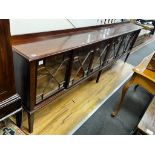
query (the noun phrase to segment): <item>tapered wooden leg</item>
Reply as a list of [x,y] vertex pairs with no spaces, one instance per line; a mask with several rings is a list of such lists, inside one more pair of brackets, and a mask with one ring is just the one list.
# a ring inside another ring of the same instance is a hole
[[97,83],[98,83],[102,72],[102,70],[100,70],[97,77],[96,82]]
[[140,85],[136,85],[134,88],[134,91],[136,91],[139,86]]
[[120,110],[123,103],[124,98],[126,93],[129,88],[133,83],[133,76],[124,86],[122,92],[121,98],[119,103],[117,105],[114,112],[110,115],[113,117],[115,117],[118,113]]
[[33,132],[34,118],[34,114],[28,114],[28,120],[29,132],[32,133]]
[[23,114],[22,109],[20,112],[16,113],[16,123],[19,128],[23,127],[22,126],[22,118]]
[[130,54],[131,53],[128,53],[124,61],[125,62],[126,62]]

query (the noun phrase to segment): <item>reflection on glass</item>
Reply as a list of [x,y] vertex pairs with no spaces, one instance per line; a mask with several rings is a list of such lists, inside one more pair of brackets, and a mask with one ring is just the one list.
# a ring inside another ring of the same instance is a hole
[[115,57],[118,57],[120,53],[119,52],[121,48],[123,40],[123,37],[121,36],[117,38],[116,39],[114,46],[114,53]]
[[114,60],[112,59],[115,59],[118,53],[118,51],[121,45],[122,39],[123,38],[119,37],[114,40],[112,42],[110,46],[111,46],[110,49],[107,54],[106,58],[106,62],[108,63],[112,61]]
[[41,101],[50,96],[56,92],[60,90],[64,87],[65,78],[66,66],[68,62],[68,57],[62,54],[49,58],[45,59],[41,65],[38,65],[37,74],[37,84],[36,99],[37,103]]
[[130,38],[131,40],[131,36],[129,33],[128,35],[122,36],[122,40],[120,48],[117,55],[118,57],[121,56],[126,52],[127,52],[127,48]]
[[[3,56],[1,55],[2,52],[0,48],[0,93],[4,88],[5,87],[4,85],[6,84],[4,84],[4,79],[5,79],[4,71],[5,67],[3,67],[4,64],[3,64],[3,60],[2,60]],[[1,47],[0,47],[1,48]]]
[[125,49],[126,52],[130,50],[131,44],[132,44],[136,34],[132,33],[131,35],[130,33],[130,36],[128,40],[126,41],[128,42]]
[[70,85],[75,83],[81,79],[87,76],[88,71],[90,63],[91,57],[91,50],[87,48],[85,48],[80,50],[79,50],[76,52],[75,53],[73,65],[71,74]]
[[101,68],[104,63],[105,59],[105,58],[108,48],[109,44],[106,43],[108,42],[103,42],[105,43],[101,43],[100,47],[99,45],[98,48],[97,47],[94,53],[94,57],[92,66],[92,70],[94,71],[98,69],[100,66]]

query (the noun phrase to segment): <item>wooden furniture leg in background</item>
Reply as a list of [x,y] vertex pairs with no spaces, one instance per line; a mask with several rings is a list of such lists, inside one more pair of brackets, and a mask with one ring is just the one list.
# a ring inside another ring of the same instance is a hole
[[124,61],[125,62],[126,62],[130,54],[131,53],[128,53]]
[[98,83],[102,72],[102,70],[100,70],[97,76],[96,83]]
[[[22,128],[23,114],[23,108],[21,106],[21,110],[16,113],[16,123],[19,128]],[[20,98],[19,98],[16,104],[22,105],[22,102]]]
[[16,123],[19,128],[23,127],[22,126],[22,118],[23,112],[22,111],[18,111],[20,112],[16,113]]
[[117,105],[114,112],[112,112],[111,116],[114,117],[117,115],[120,110],[123,103],[124,98],[127,91],[132,84],[133,86],[133,82],[135,78],[134,74],[129,81],[125,84],[123,88],[121,97],[120,101]]
[[29,112],[28,115],[28,120],[29,132],[32,133],[33,131],[34,117],[34,113],[30,114]]
[[136,91],[139,86],[140,85],[136,85],[134,88],[134,91]]

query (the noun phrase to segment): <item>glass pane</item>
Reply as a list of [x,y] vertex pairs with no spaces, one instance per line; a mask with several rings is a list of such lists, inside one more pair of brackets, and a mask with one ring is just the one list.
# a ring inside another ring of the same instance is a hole
[[94,55],[93,64],[92,65],[92,69],[93,71],[99,69],[99,66],[100,68],[103,64],[105,60],[105,58],[108,48],[109,44],[106,43],[108,42],[103,42],[105,43],[102,43],[99,45],[98,46],[95,50]]
[[74,83],[87,76],[88,70],[90,64],[91,56],[91,49],[87,48],[83,48],[85,49],[77,50],[79,51],[75,52],[73,65],[71,75],[70,81],[70,85]]
[[115,57],[117,57],[119,52],[119,51],[123,38],[121,35],[120,37],[116,38],[115,44],[114,47],[115,52],[113,53],[115,53]]
[[118,56],[120,56],[124,54],[124,53],[128,51],[127,47],[129,43],[129,41],[131,38],[131,34],[127,34],[129,35],[124,36],[122,41],[121,46],[118,52]]
[[131,38],[131,34],[128,34],[125,39],[125,46],[124,44],[125,48],[124,51],[125,53],[129,50],[127,48],[130,43]]
[[61,55],[54,56],[50,58],[45,59],[43,62],[39,61],[38,63],[41,63],[41,65],[38,65],[37,76],[37,92],[36,97],[37,103],[52,95],[53,94],[57,91],[61,90],[64,86],[65,79],[66,67],[67,64],[69,59],[65,56],[61,54]]
[[117,38],[112,41],[110,49],[107,54],[106,59],[107,63],[112,62],[110,61],[114,61],[113,60],[116,56],[118,53],[118,51],[120,47],[122,41],[122,37],[119,37]]
[[131,45],[134,39],[136,34],[132,33],[132,35],[131,33],[128,41],[128,45],[127,43],[126,48],[125,50],[126,52],[130,50]]

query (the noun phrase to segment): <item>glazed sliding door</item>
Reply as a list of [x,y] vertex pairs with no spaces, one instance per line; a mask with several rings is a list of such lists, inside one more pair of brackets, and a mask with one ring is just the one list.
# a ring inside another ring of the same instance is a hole
[[74,55],[72,69],[71,71],[70,82],[69,84],[70,86],[85,78],[85,76],[86,78],[90,69],[92,57],[92,54],[94,51],[92,47],[83,47],[85,48],[78,49],[74,51]]
[[109,42],[110,46],[108,51],[106,55],[106,62],[104,63],[108,64],[113,62],[113,61],[116,57],[119,49],[121,45],[122,37],[116,37],[118,38],[111,39]]
[[124,35],[122,37],[121,45],[117,54],[117,57],[120,57],[124,54],[128,52],[129,49],[128,46],[129,48],[133,38],[131,32],[130,34]]
[[137,37],[137,33],[133,32],[134,33],[130,33],[130,37],[126,46],[125,51],[126,52],[128,52],[130,49],[133,43],[134,43],[135,37]]
[[96,43],[96,47],[94,51],[94,56],[92,65],[91,70],[92,72],[97,70],[103,66],[106,62],[106,55],[109,49],[110,43],[108,41],[104,41],[102,42],[101,42],[97,44]]
[[38,103],[49,97],[57,92],[63,90],[61,89],[65,89],[64,88],[66,73],[66,69],[69,62],[69,56],[66,54],[59,54],[43,60],[38,61],[37,74],[37,81],[36,98],[36,103]]

